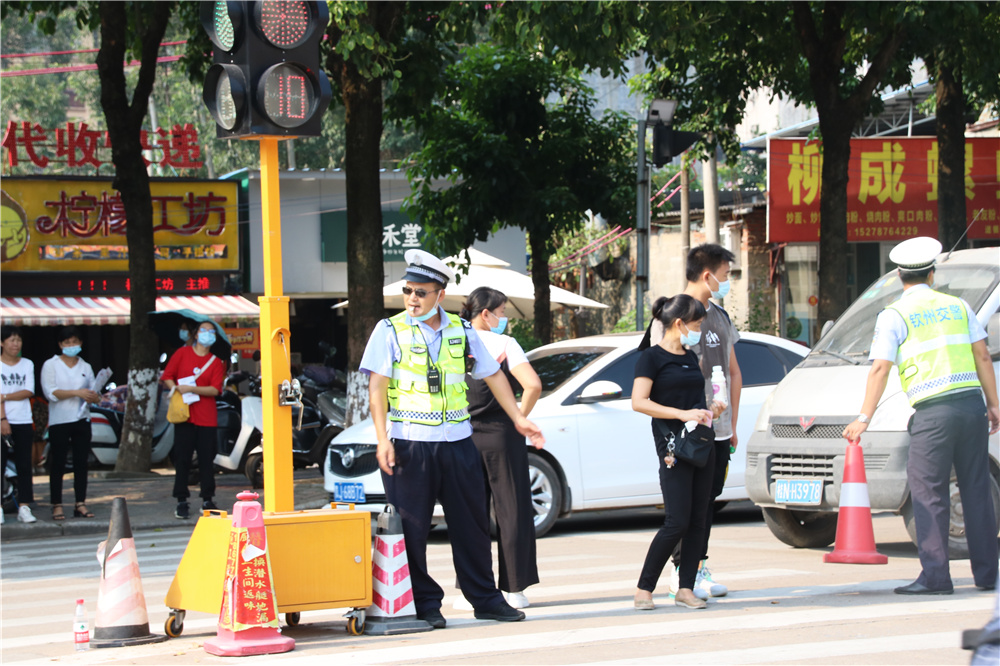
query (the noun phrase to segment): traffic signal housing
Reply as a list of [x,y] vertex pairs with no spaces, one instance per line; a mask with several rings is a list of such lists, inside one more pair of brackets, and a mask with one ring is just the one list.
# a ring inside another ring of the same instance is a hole
[[201,21],[214,46],[213,63],[205,79],[203,98],[217,125],[217,137],[224,138],[267,136],[320,136],[323,115],[331,99],[331,86],[320,64],[320,46],[329,20],[329,10],[325,2],[297,0],[228,1],[218,0],[201,4]]
[[673,130],[672,125],[662,124],[655,124],[653,128],[653,164],[657,167],[661,167],[667,164],[676,156],[680,154],[703,136],[699,133]]

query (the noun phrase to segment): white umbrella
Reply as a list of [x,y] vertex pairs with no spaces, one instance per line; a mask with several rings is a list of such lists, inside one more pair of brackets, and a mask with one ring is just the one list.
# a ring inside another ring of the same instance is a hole
[[[509,263],[471,248],[469,252],[471,263],[467,274],[456,273],[458,279],[447,286],[443,306],[447,312],[459,312],[467,296],[478,287],[491,287],[504,293],[508,298],[507,316],[514,318],[533,318],[534,304],[534,285],[530,277],[507,268]],[[607,308],[608,306],[570,291],[550,285],[550,302],[553,310],[563,307]],[[404,279],[386,285],[383,290],[385,309],[403,309],[402,287],[406,284]],[[465,261],[462,256],[445,258],[445,262],[451,265],[463,265]],[[334,309],[348,306],[348,300],[333,306]]]

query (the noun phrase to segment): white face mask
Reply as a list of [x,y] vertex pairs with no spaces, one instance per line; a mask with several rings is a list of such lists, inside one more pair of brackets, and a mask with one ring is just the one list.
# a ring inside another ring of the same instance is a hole
[[440,299],[440,291],[439,295],[435,302],[434,306],[429,309],[427,313],[419,316],[410,316],[417,321],[423,322],[427,320],[434,316],[437,312],[438,306]]

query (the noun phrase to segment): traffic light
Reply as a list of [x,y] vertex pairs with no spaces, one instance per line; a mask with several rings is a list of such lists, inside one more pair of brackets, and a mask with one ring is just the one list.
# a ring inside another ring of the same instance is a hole
[[320,136],[322,116],[331,98],[331,86],[321,66],[319,45],[323,38],[329,18],[329,11],[326,2],[295,0],[231,1],[218,0],[201,4],[201,22],[214,45],[213,63],[205,79],[203,98],[217,125],[217,136],[221,138],[260,136]]
[[653,162],[656,167],[661,167],[670,162],[673,158],[681,153],[702,137],[699,133],[673,130],[672,126],[665,124],[655,124],[653,128]]

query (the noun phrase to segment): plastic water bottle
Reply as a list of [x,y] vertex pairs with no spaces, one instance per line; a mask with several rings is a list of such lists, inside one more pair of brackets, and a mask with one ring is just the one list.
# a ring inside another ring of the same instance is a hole
[[715,365],[712,369],[711,383],[713,390],[713,400],[718,401],[728,406],[728,392],[726,378],[721,366]]
[[89,628],[83,599],[78,599],[76,603],[76,607],[73,624],[73,630],[75,649],[78,651],[84,651],[89,649]]

